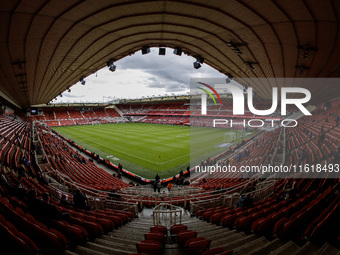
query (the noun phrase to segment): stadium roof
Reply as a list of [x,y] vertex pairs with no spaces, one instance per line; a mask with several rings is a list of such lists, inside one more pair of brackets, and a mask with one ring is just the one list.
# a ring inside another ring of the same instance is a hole
[[[199,55],[205,59],[205,63],[226,74],[230,73],[240,84],[253,86],[259,96],[271,99],[271,84],[267,83],[244,84],[243,78],[269,77],[340,77],[340,1],[324,0],[263,0],[259,1],[213,0],[190,0],[146,1],[72,0],[2,0],[0,10],[1,32],[0,41],[0,96],[20,107],[47,103],[70,86],[78,82],[80,77],[89,75],[104,67],[110,58],[118,60],[139,50],[144,46],[156,46],[179,47],[192,56]],[[318,93],[317,100],[327,100],[334,96],[337,90],[333,87],[322,90],[316,86],[310,89],[312,93]]]

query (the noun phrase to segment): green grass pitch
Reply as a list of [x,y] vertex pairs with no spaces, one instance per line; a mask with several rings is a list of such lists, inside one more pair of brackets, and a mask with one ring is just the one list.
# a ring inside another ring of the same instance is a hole
[[[235,131],[207,128],[192,128],[185,126],[177,126],[156,124],[138,123],[122,123],[118,124],[110,124],[60,127],[54,127],[53,129],[87,149],[103,157],[108,159],[115,164],[122,163],[124,168],[134,173],[146,178],[154,178],[155,174],[159,173],[162,178],[166,178],[178,173],[181,169],[185,170],[187,166],[198,163],[203,159],[217,155],[228,149],[225,147],[215,147],[225,142],[225,132],[238,132]],[[239,137],[235,142],[240,141]]]

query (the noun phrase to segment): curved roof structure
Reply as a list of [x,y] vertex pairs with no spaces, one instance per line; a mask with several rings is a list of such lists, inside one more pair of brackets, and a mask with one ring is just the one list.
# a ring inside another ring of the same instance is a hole
[[[340,30],[339,26],[340,10],[340,1],[328,0],[263,0],[259,1],[233,0],[165,0],[161,1],[115,0],[3,0],[0,6],[0,93],[2,97],[20,107],[46,103],[72,85],[79,81],[80,77],[90,75],[106,65],[107,61],[112,58],[118,60],[139,50],[144,46],[153,46],[180,47],[185,52],[193,56],[199,55],[205,59],[205,63],[226,74],[230,73],[241,84],[253,86],[258,95],[264,98],[271,98],[271,84],[265,83],[244,84],[243,78],[290,77],[340,77]],[[335,95],[330,90],[322,91],[316,87],[309,90],[318,94],[318,100],[326,100]]]

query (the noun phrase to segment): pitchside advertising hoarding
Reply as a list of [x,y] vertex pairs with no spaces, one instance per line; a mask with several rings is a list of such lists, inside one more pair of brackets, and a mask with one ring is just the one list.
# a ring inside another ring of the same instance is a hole
[[226,178],[249,178],[253,177],[264,178],[272,177],[317,178],[339,178],[340,165],[340,83],[338,79],[241,79],[237,82],[231,79],[191,78],[190,83],[190,140],[191,166],[198,172],[206,173],[205,177]]

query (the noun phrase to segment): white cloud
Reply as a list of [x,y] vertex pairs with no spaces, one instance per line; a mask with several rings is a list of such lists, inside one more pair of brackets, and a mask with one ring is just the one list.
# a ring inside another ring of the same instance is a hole
[[142,96],[163,95],[167,93],[183,94],[189,91],[190,83],[190,78],[225,78],[225,76],[204,63],[200,69],[193,69],[194,58],[185,55],[179,56],[172,54],[172,49],[167,49],[167,55],[163,56],[158,56],[158,49],[152,48],[150,54],[142,55],[140,51],[131,56],[126,57],[116,62],[117,68],[115,72],[110,72],[107,67],[100,70],[97,73],[85,78],[86,82],[84,86],[79,83],[71,87],[71,93],[65,91],[62,98],[58,98],[58,102],[86,102],[90,101],[103,102],[109,97],[116,98],[141,98]]

